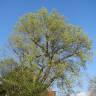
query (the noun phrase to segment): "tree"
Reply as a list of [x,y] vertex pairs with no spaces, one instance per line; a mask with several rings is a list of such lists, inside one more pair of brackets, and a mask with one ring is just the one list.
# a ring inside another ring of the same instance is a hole
[[[24,92],[26,93],[29,89],[31,93],[31,94],[35,94],[38,92],[39,94],[43,91],[50,87],[56,80],[58,82],[54,84],[60,85],[59,86],[59,88],[64,88],[64,91],[67,92],[71,91],[72,87],[80,73],[81,69],[86,67],[86,61],[87,61],[90,54],[91,42],[88,38],[87,36],[80,27],[70,24],[65,21],[65,18],[56,11],[53,11],[49,14],[47,9],[44,8],[42,9],[36,13],[30,13],[26,14],[23,16],[21,18],[17,23],[15,27],[15,31],[12,35],[10,39],[10,45],[14,55],[16,55],[15,61],[18,66],[11,71],[6,75],[3,78],[7,81],[13,81],[12,85],[14,85],[15,80],[18,86],[15,86],[15,88],[20,88],[23,90],[17,90],[22,93]],[[25,89],[23,89],[19,86],[22,86],[21,82],[25,83]],[[17,82],[16,78],[19,78]],[[31,95],[25,95],[28,96],[33,96]],[[14,76],[12,75],[15,74]],[[29,81],[30,78],[30,83]],[[27,91],[24,90],[26,89]],[[20,95],[15,95],[18,96]]]
[[44,90],[43,92],[42,87],[44,87],[45,86],[44,83],[41,87],[41,83],[40,82],[36,82],[35,87],[33,82],[32,84],[33,76],[32,78],[33,74],[33,73],[32,69],[25,66],[18,66],[15,61],[12,60],[14,59],[7,59],[1,62],[1,64],[3,64],[2,68],[3,70],[1,72],[1,76],[2,76],[0,80],[1,80],[1,84],[0,86],[1,90],[0,91],[0,95],[5,96],[6,93],[7,95],[8,96],[45,96],[45,95],[47,96],[48,92],[47,94],[47,90]]
[[94,78],[90,80],[89,85],[89,96],[96,96],[96,77],[94,77]]

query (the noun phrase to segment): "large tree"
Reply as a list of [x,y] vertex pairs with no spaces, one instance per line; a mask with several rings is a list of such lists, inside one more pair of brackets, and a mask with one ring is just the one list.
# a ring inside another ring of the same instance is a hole
[[[25,90],[28,90],[24,93],[28,92],[34,94],[38,92],[39,93],[45,90],[49,87],[55,82],[60,87],[64,88],[65,93],[66,92],[71,91],[71,89],[76,80],[80,73],[81,69],[86,67],[86,61],[87,61],[90,54],[90,51],[91,43],[87,36],[79,26],[76,26],[68,23],[63,16],[58,13],[57,11],[53,11],[50,13],[48,13],[48,10],[43,8],[44,9],[42,9],[36,13],[28,13],[21,17],[19,21],[17,23],[15,27],[15,31],[12,35],[10,41],[10,45],[13,52],[13,53],[16,57],[14,60],[17,65],[12,71],[7,71],[9,72],[5,75],[3,77],[6,82],[10,80],[13,86],[15,82],[18,86],[14,86],[17,91],[18,88],[22,88],[18,91],[22,93]],[[33,96],[28,94],[25,96]],[[10,87],[9,89],[12,87],[8,85]],[[11,93],[11,92],[12,91],[8,92]],[[26,85],[21,85],[24,84]],[[21,87],[24,86],[26,87]],[[15,95],[18,96],[20,95]]]

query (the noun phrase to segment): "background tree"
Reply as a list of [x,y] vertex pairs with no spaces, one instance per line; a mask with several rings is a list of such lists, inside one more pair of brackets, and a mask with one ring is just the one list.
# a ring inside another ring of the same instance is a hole
[[96,77],[94,77],[94,78],[90,80],[89,85],[89,91],[88,89],[89,93],[89,96],[96,96]]
[[[13,86],[16,80],[16,86],[14,86],[14,87],[16,91],[19,87],[20,88],[22,89],[18,90],[22,94],[24,92],[30,92],[25,96],[33,96],[29,94],[33,94],[40,93],[48,88],[56,81],[58,82],[54,84],[60,85],[59,86],[59,88],[63,88],[66,93],[70,91],[71,91],[72,87],[74,87],[75,82],[79,76],[81,69],[86,67],[86,61],[87,61],[90,54],[91,43],[87,36],[86,35],[80,27],[70,24],[66,22],[64,17],[57,12],[55,11],[50,12],[52,13],[48,13],[47,9],[42,8],[44,9],[42,9],[36,13],[28,13],[21,17],[21,18],[17,23],[15,27],[15,31],[11,37],[10,41],[10,45],[13,52],[16,57],[15,59],[17,66],[16,68],[12,68],[14,69],[6,74],[8,75],[3,76],[4,80],[12,82],[10,85],[10,82],[8,86],[11,88],[11,85]],[[23,82],[25,90],[20,87],[23,86],[21,82]],[[12,93],[12,91],[11,91],[7,94]],[[13,93],[16,92],[15,90]],[[18,96],[20,95],[15,95]]]

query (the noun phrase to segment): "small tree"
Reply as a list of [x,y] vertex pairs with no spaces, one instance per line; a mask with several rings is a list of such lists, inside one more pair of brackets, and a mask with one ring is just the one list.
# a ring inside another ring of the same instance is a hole
[[[74,83],[75,83],[76,79],[79,75],[81,68],[83,68],[86,66],[85,64],[88,59],[90,52],[91,43],[87,36],[86,36],[81,28],[77,26],[75,26],[66,22],[64,17],[59,14],[58,12],[54,11],[50,13],[48,13],[47,9],[42,8],[39,12],[35,13],[29,13],[23,16],[17,23],[15,27],[15,31],[11,37],[10,41],[10,45],[13,52],[16,57],[15,59],[17,60],[16,62],[18,66],[13,71],[8,73],[4,78],[7,81],[12,81],[12,85],[13,87],[15,80],[18,87],[14,86],[14,88],[21,88],[21,89],[16,92],[24,93],[28,93],[26,96],[31,96],[33,95],[29,95],[28,91],[29,90],[32,94],[41,93],[49,87],[55,82],[53,81],[59,81],[56,84],[60,85],[58,86],[64,88],[64,91],[67,92],[71,91],[72,88]],[[25,84],[23,88],[25,88],[26,89],[22,89],[22,82]],[[11,90],[8,94],[9,94],[13,93],[12,92]],[[9,87],[11,88],[10,84],[9,82]],[[20,95],[15,95],[18,96]]]
[[88,92],[89,90],[89,95],[87,96],[96,96],[96,76],[95,78],[91,79],[89,83],[89,89]]
[[[18,64],[16,64],[16,62],[11,59],[7,59],[1,62],[1,64],[3,64],[2,70],[3,69],[1,72],[2,77],[1,78],[1,83],[0,88],[1,88],[0,92],[0,96],[3,95],[1,96],[5,96],[5,94],[8,96],[45,96],[45,95],[47,96],[48,92],[47,94],[47,90],[43,90],[41,89],[47,85],[45,85],[43,84],[42,86],[40,82],[36,82],[36,84],[35,84],[32,82],[33,78],[33,70],[31,68],[24,66],[18,66]],[[7,67],[6,65],[7,63]]]

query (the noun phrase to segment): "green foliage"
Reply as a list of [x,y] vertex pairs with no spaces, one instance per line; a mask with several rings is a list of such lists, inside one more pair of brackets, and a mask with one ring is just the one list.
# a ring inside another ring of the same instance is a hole
[[3,94],[7,94],[7,96],[45,96],[45,94],[49,94],[46,92],[48,91],[44,89],[46,85],[39,83],[41,82],[35,82],[34,84],[34,80],[33,76],[34,76],[32,69],[28,68],[30,67],[21,66],[17,66],[10,71],[10,72],[3,74],[1,81],[2,82],[1,85],[1,90],[2,88],[1,93]]
[[[21,92],[22,96],[25,94],[31,94],[31,95],[25,95],[28,96],[32,96],[34,89],[37,93],[39,88],[40,93],[41,92],[45,90],[46,91],[48,87],[49,87],[55,82],[53,81],[58,81],[57,84],[58,84],[60,89],[61,85],[65,92],[71,91],[73,85],[79,76],[81,69],[85,67],[86,66],[85,64],[90,54],[91,43],[87,36],[86,35],[80,27],[70,24],[65,21],[65,18],[56,11],[52,11],[51,13],[48,13],[48,10],[43,8],[44,9],[42,9],[36,13],[29,13],[20,18],[15,27],[15,31],[11,37],[10,40],[10,44],[11,48],[16,56],[16,59],[18,59],[18,63],[16,62],[19,67],[18,68],[17,66],[17,70],[13,68],[13,70],[4,76],[4,79],[11,82],[8,86],[10,87],[12,82],[12,86],[13,86],[15,82],[17,84],[15,87],[18,92],[17,93],[16,96],[19,96],[18,94]],[[17,90],[18,88],[19,86],[22,90]],[[11,93],[13,92],[8,92]]]

